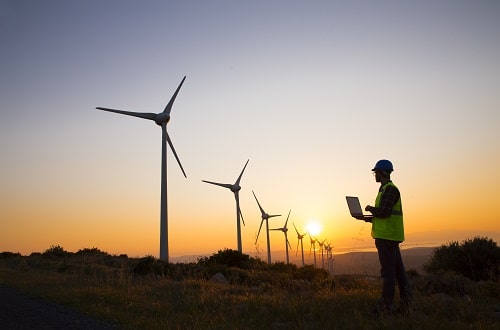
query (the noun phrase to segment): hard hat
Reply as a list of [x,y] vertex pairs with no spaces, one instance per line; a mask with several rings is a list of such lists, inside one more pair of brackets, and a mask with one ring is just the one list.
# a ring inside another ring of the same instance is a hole
[[391,161],[383,159],[378,161],[372,170],[372,171],[376,171],[378,170],[383,171],[387,171],[391,172],[394,170]]

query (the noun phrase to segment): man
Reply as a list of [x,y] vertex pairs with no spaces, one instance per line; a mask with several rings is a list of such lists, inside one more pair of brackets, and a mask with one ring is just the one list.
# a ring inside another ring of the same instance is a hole
[[366,206],[365,210],[372,213],[373,217],[366,217],[362,219],[373,224],[371,234],[375,241],[381,267],[381,274],[383,281],[382,296],[379,307],[382,313],[391,313],[393,310],[393,303],[395,292],[395,283],[397,279],[400,295],[400,302],[398,312],[403,313],[407,313],[412,296],[410,287],[403,262],[400,254],[399,244],[404,241],[404,233],[403,216],[400,192],[398,188],[391,181],[390,176],[393,169],[392,163],[388,160],[383,159],[378,161],[372,170],[375,176],[375,180],[381,184],[378,194],[375,201],[375,206]]

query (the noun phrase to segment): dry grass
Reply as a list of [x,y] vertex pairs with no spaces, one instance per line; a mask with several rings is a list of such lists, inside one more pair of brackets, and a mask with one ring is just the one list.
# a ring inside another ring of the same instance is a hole
[[[412,279],[415,298],[412,314],[405,316],[380,316],[373,312],[381,284],[378,278],[350,275],[331,277],[321,270],[274,265],[270,267],[260,264],[253,268],[245,269],[223,265],[202,263],[165,265],[151,257],[140,259],[133,259],[98,254],[53,256],[37,255],[27,257],[12,255],[0,257],[0,284],[8,285],[28,294],[61,304],[128,329],[244,329],[267,328],[300,329],[376,329],[395,328],[418,329],[499,329],[500,289],[498,283],[486,282],[474,282],[452,274],[431,277],[417,276]],[[215,283],[209,279],[217,272],[222,272],[229,283]]]

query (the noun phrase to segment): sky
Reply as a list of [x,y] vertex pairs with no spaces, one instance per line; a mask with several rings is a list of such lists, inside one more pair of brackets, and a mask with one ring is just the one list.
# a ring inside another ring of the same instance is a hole
[[[290,210],[289,239],[294,250],[298,244],[292,223],[303,233],[311,222],[321,226],[318,238],[327,240],[337,252],[373,246],[369,224],[351,218],[344,196],[358,195],[363,205],[373,204],[379,186],[370,172],[378,159],[390,159],[395,167],[392,178],[402,194],[407,247],[443,243],[481,236],[500,240],[500,220],[495,207],[500,205],[500,2],[494,0],[372,1],[246,1],[0,0],[0,250],[30,254],[58,245],[69,251],[95,247],[112,254],[159,256],[161,129],[153,122],[94,109],[104,107],[141,112],[162,112],[183,77],[187,76],[172,109],[168,131],[188,178],[184,177],[172,154],[168,149],[169,256],[210,254],[226,248],[237,249],[235,201],[229,190],[201,182],[204,180],[234,184],[246,161],[250,160],[241,180],[240,202],[245,224],[242,228],[243,252],[266,258],[265,234],[255,243],[261,215],[252,190],[267,213],[283,215],[269,220],[270,228],[282,227]],[[272,250],[284,250],[284,235],[278,231],[270,233]]]

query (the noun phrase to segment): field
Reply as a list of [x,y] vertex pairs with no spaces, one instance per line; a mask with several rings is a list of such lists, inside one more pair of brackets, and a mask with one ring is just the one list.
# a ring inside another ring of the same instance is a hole
[[474,282],[455,274],[421,275],[415,270],[409,271],[414,293],[412,308],[408,315],[382,315],[376,312],[375,306],[380,293],[381,281],[378,277],[365,275],[329,275],[326,271],[309,266],[299,267],[277,263],[270,265],[251,258],[242,258],[227,251],[192,263],[166,264],[152,257],[132,258],[125,256],[111,256],[96,249],[85,249],[73,254],[55,249],[47,253],[25,256],[5,252],[0,255],[0,284],[9,286],[28,295],[61,304],[124,329],[369,329],[403,328],[408,329],[494,329],[500,328],[500,283],[490,282]]

